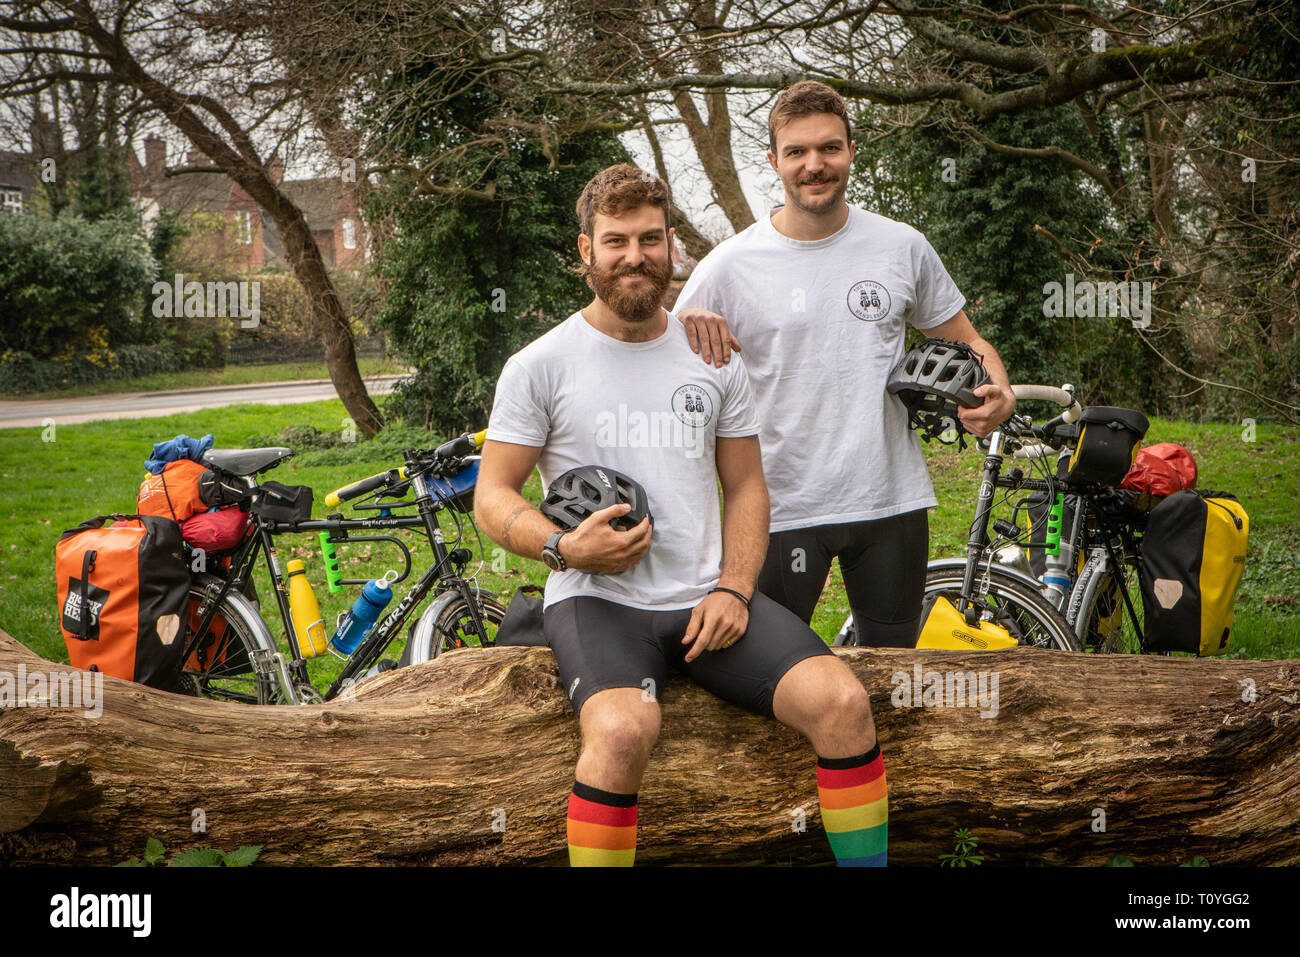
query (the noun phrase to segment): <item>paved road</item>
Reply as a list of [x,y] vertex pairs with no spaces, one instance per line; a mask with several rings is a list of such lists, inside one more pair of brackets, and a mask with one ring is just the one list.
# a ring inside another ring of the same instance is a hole
[[[241,403],[282,404],[318,401],[335,398],[337,394],[329,379],[322,379],[138,393],[117,393],[64,399],[0,401],[0,428],[42,426],[45,419],[53,419],[58,426],[107,419],[155,417]],[[388,394],[400,374],[364,378],[370,395]]]

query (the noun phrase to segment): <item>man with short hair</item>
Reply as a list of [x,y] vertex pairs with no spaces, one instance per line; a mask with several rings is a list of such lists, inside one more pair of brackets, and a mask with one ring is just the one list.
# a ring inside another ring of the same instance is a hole
[[[727,701],[794,727],[810,740],[818,756],[819,796],[832,849],[841,864],[882,865],[886,862],[886,782],[867,693],[851,672],[803,622],[753,588],[767,544],[768,501],[757,437],[759,426],[743,362],[703,369],[688,345],[685,329],[659,306],[672,269],[667,190],[657,178],[623,163],[593,177],[578,200],[579,250],[594,301],[508,359],[499,380],[477,481],[475,509],[479,523],[493,539],[519,555],[543,559],[552,570],[546,586],[544,628],[581,728],[582,744],[567,816],[571,862],[576,865],[631,865],[635,854],[638,787],[660,729],[659,695],[671,666]],[[519,491],[536,465],[546,486],[567,470],[586,464],[611,468],[644,485],[652,515],[628,531],[614,530],[609,521],[630,511],[626,503],[603,508],[566,533],[524,500]],[[725,520],[719,520],[718,481],[725,499]]]
[[928,550],[928,508],[938,505],[917,438],[910,433],[905,405],[884,389],[889,373],[904,356],[907,323],[933,337],[968,343],[982,358],[992,382],[974,389],[984,404],[958,412],[964,428],[983,437],[1011,415],[1015,402],[1006,372],[994,348],[977,334],[963,310],[965,301],[928,241],[916,229],[845,203],[854,150],[845,101],[826,84],[804,80],[781,93],[769,114],[769,161],[784,185],[785,204],[744,231],[718,245],[699,263],[677,299],[675,311],[702,357],[717,367],[742,345],[760,417],[763,463],[772,503],[770,544],[757,587],[810,623],[834,557],[839,560],[860,644],[911,647],[918,636]]

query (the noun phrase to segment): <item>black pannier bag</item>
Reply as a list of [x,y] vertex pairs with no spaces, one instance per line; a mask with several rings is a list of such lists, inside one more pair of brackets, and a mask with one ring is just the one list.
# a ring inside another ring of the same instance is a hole
[[1149,422],[1143,414],[1134,410],[1112,407],[1090,407],[1084,409],[1078,421],[1079,439],[1074,453],[1062,467],[1061,478],[1073,484],[1095,483],[1113,486],[1119,486],[1133,465],[1141,442],[1149,427]]
[[310,519],[314,497],[312,487],[303,485],[290,486],[274,481],[267,481],[260,484],[258,497],[250,509],[253,514],[268,520],[285,523],[301,522]]
[[1249,528],[1249,517],[1235,496],[1225,492],[1182,490],[1167,497],[1151,511],[1141,550],[1140,579],[1144,609],[1145,648],[1149,651],[1181,651],[1203,656],[1228,654],[1236,591],[1244,574]]
[[496,646],[548,646],[543,624],[543,589],[535,585],[525,585],[515,591],[498,628],[496,639]]

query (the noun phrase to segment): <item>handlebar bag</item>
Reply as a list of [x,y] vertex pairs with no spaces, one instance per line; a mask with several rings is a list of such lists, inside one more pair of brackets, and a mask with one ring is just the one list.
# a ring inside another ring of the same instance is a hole
[[167,690],[175,690],[185,635],[182,625],[191,575],[183,550],[179,526],[172,519],[146,515],[113,515],[94,518],[63,532],[55,548],[57,593],[60,611],[60,625],[72,665]]
[[314,497],[311,486],[301,485],[290,486],[274,481],[267,481],[260,484],[257,498],[250,508],[251,512],[265,519],[285,523],[304,521],[310,519]]
[[1204,656],[1228,653],[1236,593],[1244,573],[1249,529],[1249,517],[1236,497],[1227,492],[1183,490],[1169,496],[1151,511],[1141,550],[1140,581],[1144,608],[1145,642],[1148,651],[1182,651]]
[[1134,410],[1111,407],[1090,407],[1083,410],[1078,423],[1080,430],[1077,446],[1065,467],[1064,480],[1073,484],[1095,483],[1113,486],[1119,485],[1134,464],[1140,443],[1149,428],[1149,422],[1143,414]]

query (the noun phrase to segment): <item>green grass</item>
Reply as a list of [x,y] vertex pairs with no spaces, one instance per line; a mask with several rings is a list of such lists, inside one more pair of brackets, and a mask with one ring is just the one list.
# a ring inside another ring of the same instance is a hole
[[[336,431],[346,415],[339,400],[293,405],[240,405],[153,419],[107,421],[58,427],[55,442],[43,443],[39,427],[0,431],[0,626],[47,659],[68,660],[57,624],[52,551],[61,531],[95,515],[132,510],[151,444],[182,432],[197,436],[213,431],[219,447],[240,447],[252,436],[274,435],[290,424]],[[1234,490],[1251,516],[1251,542],[1246,574],[1237,602],[1234,649],[1250,658],[1300,657],[1300,444],[1294,430],[1259,425],[1256,443],[1243,443],[1238,427],[1153,421],[1148,441],[1178,441],[1192,449],[1200,467],[1200,487]],[[930,517],[932,558],[961,555],[969,528],[983,455],[971,448],[962,453],[933,442],[924,448],[941,506]],[[368,454],[361,445],[352,464],[312,464],[339,460],[336,452],[306,453],[265,476],[289,484],[309,484],[317,491],[314,515],[323,518],[325,492],[400,463],[390,454]],[[547,570],[539,563],[507,554],[483,536],[486,563],[479,576],[484,587],[507,595],[523,583],[544,584]],[[326,588],[320,552],[314,535],[279,538],[282,559],[302,557],[328,623],[352,604],[356,587],[331,596]],[[345,577],[370,578],[401,566],[396,548],[370,543],[338,548]],[[812,625],[828,641],[849,611],[843,585],[835,568]],[[429,563],[428,543],[408,532],[399,532],[413,552],[413,577],[396,588],[400,596]],[[322,686],[338,673],[333,658],[311,665],[313,681]],[[259,568],[259,593],[272,608],[264,567]],[[540,499],[535,473],[524,492],[534,503]],[[467,525],[465,543],[479,555],[479,543]],[[443,532],[454,539],[454,525],[445,519]],[[429,435],[430,447],[445,437]],[[283,632],[276,618],[272,632]]]
[[[53,399],[105,394],[182,389],[329,378],[327,367],[323,362],[295,362],[263,365],[229,365],[220,369],[189,369],[138,377],[83,384],[59,390],[2,396],[6,399]],[[363,376],[405,373],[407,369],[403,364],[391,359],[376,357],[358,358],[358,367]]]

